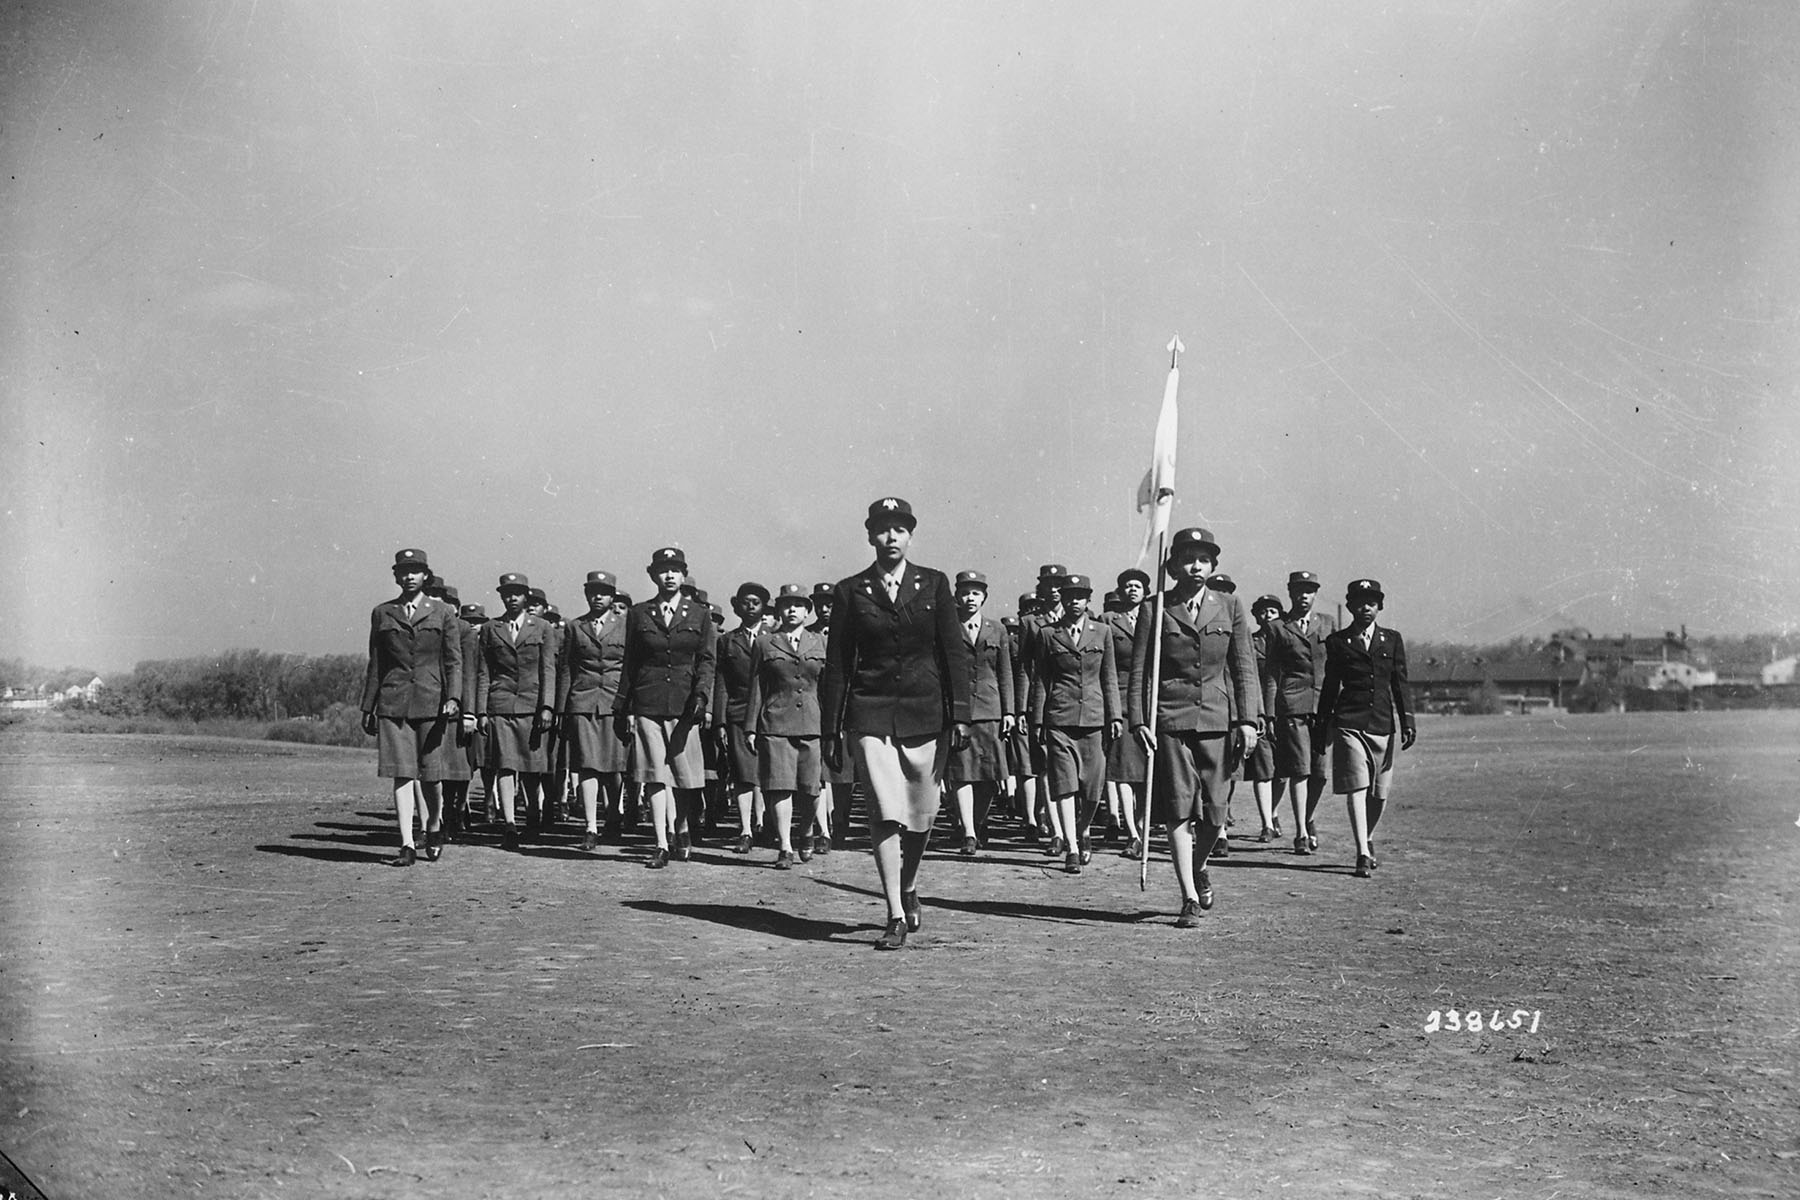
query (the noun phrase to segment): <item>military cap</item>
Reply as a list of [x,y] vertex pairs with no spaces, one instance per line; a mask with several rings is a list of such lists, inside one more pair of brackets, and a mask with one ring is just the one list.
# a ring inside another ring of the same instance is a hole
[[584,591],[589,592],[599,591],[616,592],[617,588],[617,579],[612,573],[602,570],[595,570],[587,573],[584,585]]
[[441,594],[447,585],[441,576],[434,573],[429,575],[423,589],[428,594],[436,593]]
[[1351,581],[1347,588],[1346,603],[1351,604],[1363,599],[1374,599],[1378,604],[1384,603],[1385,599],[1381,586],[1377,580],[1365,578]]
[[1039,580],[1054,579],[1059,579],[1069,574],[1065,565],[1053,563],[1041,565],[1039,569]]
[[441,598],[447,603],[455,607],[460,607],[460,594],[456,588],[446,586],[441,589]]
[[1091,580],[1088,576],[1080,574],[1068,574],[1064,578],[1061,588],[1066,593],[1071,593],[1091,595],[1093,591]]
[[545,612],[542,615],[543,619],[554,625],[560,625],[564,623],[564,618],[557,609],[547,607]]
[[430,571],[425,550],[414,548],[400,549],[395,555],[393,568],[396,573],[402,570],[423,570],[429,575]]
[[507,573],[500,576],[496,591],[504,593],[509,590],[517,589],[528,593],[532,591],[527,576],[521,573]]
[[779,609],[782,605],[795,604],[800,604],[811,610],[813,606],[812,601],[812,594],[801,584],[782,584],[775,600],[775,606]]
[[1272,594],[1264,594],[1256,599],[1251,606],[1252,615],[1265,608],[1271,607],[1279,611],[1285,611],[1286,605],[1283,600]]
[[480,623],[487,620],[484,606],[476,603],[460,605],[459,615],[462,619],[475,623]]
[[984,573],[976,570],[965,570],[958,573],[955,580],[955,589],[960,590],[964,587],[979,587],[985,594],[988,590],[988,580]]
[[1188,527],[1176,532],[1169,546],[1169,557],[1172,559],[1185,550],[1196,547],[1208,554],[1216,561],[1220,554],[1220,548],[1210,530],[1203,527]]
[[834,592],[834,588],[832,584],[828,582],[818,582],[813,585],[812,594],[816,597],[823,596],[829,598]]
[[1318,590],[1320,586],[1319,578],[1315,572],[1301,570],[1290,572],[1287,583],[1288,590],[1303,589]]
[[[757,595],[766,605],[770,601],[771,595],[768,589],[762,584],[752,581],[746,581],[740,585],[734,594],[734,598],[741,598],[747,595]],[[783,585],[787,586],[799,586],[797,585]]]
[[1236,593],[1236,584],[1229,574],[1217,573],[1206,580],[1206,586],[1212,590],[1223,593]]
[[683,551],[677,547],[663,547],[654,551],[647,569],[652,574],[668,568],[674,568],[686,572],[688,565]]
[[1149,575],[1144,571],[1134,567],[1120,572],[1116,578],[1116,586],[1122,591],[1128,581],[1137,579],[1148,591],[1152,582]]
[[900,524],[909,530],[915,529],[917,523],[910,503],[903,499],[889,496],[870,503],[865,521],[865,528],[870,530],[896,523]]
[[532,587],[528,589],[528,602],[537,603],[542,603],[547,609],[549,606],[547,595],[544,589],[536,587]]

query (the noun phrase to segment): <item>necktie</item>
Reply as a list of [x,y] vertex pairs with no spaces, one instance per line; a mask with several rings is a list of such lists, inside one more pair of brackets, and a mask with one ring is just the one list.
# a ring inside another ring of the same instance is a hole
[[788,636],[788,641],[793,652],[798,655],[800,648],[799,638],[797,633],[793,633]]
[[883,576],[883,585],[887,596],[891,602],[897,600],[897,595],[899,587],[899,580],[898,576]]

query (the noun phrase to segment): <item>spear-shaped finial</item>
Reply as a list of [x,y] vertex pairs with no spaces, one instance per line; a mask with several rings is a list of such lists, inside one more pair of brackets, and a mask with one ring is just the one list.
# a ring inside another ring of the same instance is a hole
[[1172,338],[1167,347],[1171,355],[1171,369],[1175,369],[1178,364],[1177,360],[1179,354],[1185,352],[1185,347],[1177,333]]

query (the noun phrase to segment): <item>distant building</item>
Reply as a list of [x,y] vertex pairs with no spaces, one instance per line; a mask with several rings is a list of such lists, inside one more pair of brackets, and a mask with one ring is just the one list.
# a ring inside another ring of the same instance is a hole
[[1800,661],[1800,657],[1790,656],[1770,662],[1762,668],[1760,674],[1760,683],[1765,687],[1794,684],[1796,680],[1796,668]]

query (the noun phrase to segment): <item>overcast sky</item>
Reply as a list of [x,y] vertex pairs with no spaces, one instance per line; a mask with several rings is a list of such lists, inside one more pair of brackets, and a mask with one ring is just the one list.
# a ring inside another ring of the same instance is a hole
[[1791,4],[1569,0],[1505,3],[1079,4],[133,3],[6,4],[0,26],[0,628],[0,655],[119,671],[140,660],[236,647],[360,654],[396,548],[417,545],[466,597],[493,605],[497,574],[522,570],[573,611],[586,570],[612,569],[642,594],[651,549],[678,542],[716,600],[744,579],[814,583],[862,567],[864,506],[890,492],[916,506],[915,561],[990,573],[1001,613],[1047,560],[1107,579],[1135,561],[1143,530],[1132,496],[1146,466],[1173,332],[1184,338],[1176,523],[1211,526],[1243,592],[1277,591],[1290,568],[1320,571],[1330,601],[1354,575],[1386,584],[1389,622],[1411,637],[1486,640],[1580,624],[1599,632],[1792,630],[1800,586],[1800,418],[1796,350],[1800,273],[1800,23]]

